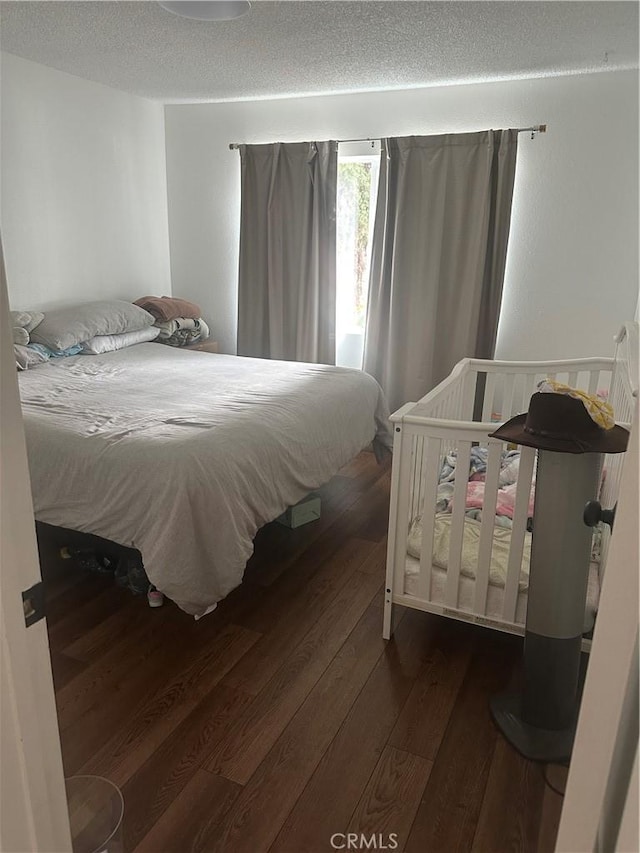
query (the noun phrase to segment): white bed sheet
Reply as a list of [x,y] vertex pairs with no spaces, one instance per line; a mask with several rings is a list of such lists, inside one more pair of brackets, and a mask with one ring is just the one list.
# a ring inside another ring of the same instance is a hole
[[[598,607],[600,587],[597,562],[591,562],[588,580],[587,597],[583,629],[585,633],[593,628]],[[475,579],[460,575],[458,592],[458,608],[466,612],[475,613],[473,608],[475,585]],[[502,610],[504,598],[504,588],[490,584],[488,585],[486,614],[480,614],[492,619],[502,619]],[[445,588],[447,571],[432,565],[430,600],[435,604],[445,606]],[[420,561],[407,554],[405,568],[405,594],[416,596],[420,571]],[[516,623],[524,625],[526,620],[527,590],[519,592],[516,605]]]
[[392,441],[385,400],[376,381],[361,371],[328,366],[253,359],[179,350],[148,342],[109,354],[65,358],[19,375],[26,432],[35,515],[39,521],[91,533],[140,550],[149,580],[187,612],[198,616],[240,584],[257,529],[322,484],[375,438],[390,448]]

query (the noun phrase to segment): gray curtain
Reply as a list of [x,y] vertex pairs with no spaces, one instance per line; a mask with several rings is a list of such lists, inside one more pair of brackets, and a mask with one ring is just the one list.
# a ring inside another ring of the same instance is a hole
[[409,401],[416,401],[442,380],[462,357],[493,357],[502,295],[517,150],[517,130],[506,130],[427,137],[408,137],[383,140],[377,206],[374,230],[364,358],[364,369],[376,378],[385,392],[392,411]]
[[240,146],[241,166],[241,223],[239,277],[238,338],[237,350],[239,355],[335,364],[336,211],[337,173],[337,142],[331,141],[302,143]]

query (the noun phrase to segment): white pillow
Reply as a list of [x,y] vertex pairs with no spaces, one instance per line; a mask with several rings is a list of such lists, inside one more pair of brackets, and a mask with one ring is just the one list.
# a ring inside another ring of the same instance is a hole
[[104,335],[96,336],[82,344],[82,354],[100,354],[117,350],[139,343],[152,341],[158,336],[160,329],[156,327],[148,327],[143,329],[112,335]]
[[131,331],[136,331],[153,325],[154,319],[150,313],[132,303],[118,300],[112,300],[87,303],[56,309],[45,314],[45,319],[31,332],[31,341],[43,344],[53,350],[64,350],[98,336],[115,335]]

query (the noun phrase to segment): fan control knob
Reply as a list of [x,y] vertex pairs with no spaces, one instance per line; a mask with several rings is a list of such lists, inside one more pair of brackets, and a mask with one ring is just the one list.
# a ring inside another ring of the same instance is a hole
[[589,527],[594,527],[600,522],[607,523],[612,530],[616,511],[617,503],[615,507],[609,510],[603,509],[599,501],[588,501],[584,509],[583,518],[585,525]]

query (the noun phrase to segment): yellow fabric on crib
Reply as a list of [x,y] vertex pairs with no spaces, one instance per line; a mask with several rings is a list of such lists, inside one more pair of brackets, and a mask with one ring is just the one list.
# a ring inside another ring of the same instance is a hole
[[603,429],[608,430],[615,426],[615,422],[613,409],[610,403],[596,396],[557,381],[547,378],[538,384],[538,391],[542,393],[556,393],[565,394],[581,401],[594,422]]

